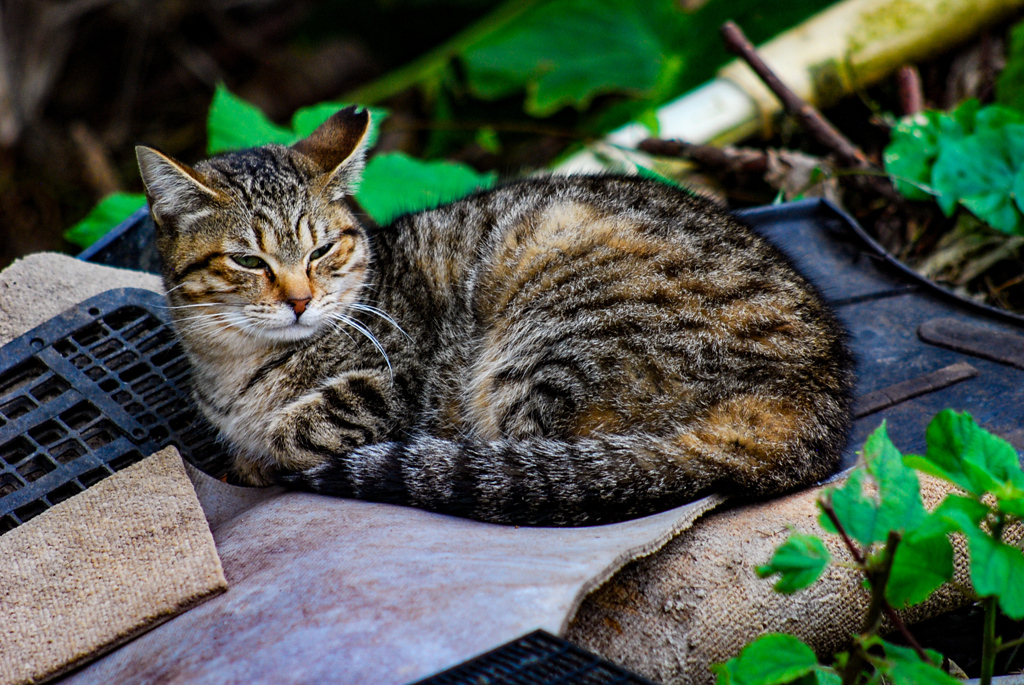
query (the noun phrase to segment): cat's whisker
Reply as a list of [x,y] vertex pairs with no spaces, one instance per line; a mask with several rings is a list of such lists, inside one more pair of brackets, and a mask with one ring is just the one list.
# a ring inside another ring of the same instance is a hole
[[162,309],[173,310],[189,308],[206,307],[212,307],[223,306],[223,303],[196,303],[198,304],[182,305],[154,305]]
[[373,334],[361,324],[350,317],[342,314],[332,314],[331,316],[336,318],[361,333],[382,355],[388,368],[393,381],[393,369],[389,358],[385,349]]
[[188,316],[176,317],[175,321],[185,321],[203,318],[220,317],[229,317],[233,312],[217,311],[213,312],[207,311],[198,313],[194,313]]
[[389,315],[382,310],[371,305],[356,302],[350,305],[351,308],[359,311],[363,311],[377,316],[393,326],[408,339],[412,340],[411,336]]
[[331,325],[332,330],[340,332],[343,334],[355,345],[357,344],[355,340],[348,332],[345,328],[345,323],[340,321],[331,316],[329,318],[329,325]]

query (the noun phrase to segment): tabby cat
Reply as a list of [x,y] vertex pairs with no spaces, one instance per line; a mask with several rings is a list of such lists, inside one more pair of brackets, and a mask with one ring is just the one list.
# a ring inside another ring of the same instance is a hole
[[538,525],[586,525],[626,519],[673,507],[713,490],[765,496],[818,480],[836,468],[849,428],[851,367],[842,329],[812,286],[775,249],[707,201],[657,182],[622,176],[553,177],[519,180],[430,211],[407,215],[384,227],[361,225],[345,201],[362,171],[369,114],[351,107],[337,113],[307,138],[290,147],[271,145],[219,156],[191,168],[145,146],[137,151],[157,236],[176,331],[193,366],[194,398],[233,449],[236,476],[253,485],[280,482],[326,494],[410,505],[491,522]]

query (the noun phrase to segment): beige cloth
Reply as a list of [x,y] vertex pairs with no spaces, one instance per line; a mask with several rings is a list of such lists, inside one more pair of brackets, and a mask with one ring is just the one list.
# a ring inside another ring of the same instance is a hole
[[0,684],[40,682],[49,679],[101,654],[227,588],[213,538],[181,458],[171,446],[115,474],[0,537]]

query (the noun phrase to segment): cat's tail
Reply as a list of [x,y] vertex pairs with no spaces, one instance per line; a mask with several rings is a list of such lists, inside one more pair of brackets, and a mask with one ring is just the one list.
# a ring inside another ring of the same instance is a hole
[[[406,442],[389,442],[365,446],[306,471],[281,474],[278,479],[286,484],[325,494],[406,505],[489,522],[520,525],[563,526],[593,525],[629,519],[677,506],[712,491],[723,480],[735,483],[736,473],[729,474],[720,454],[710,461],[673,441],[646,436],[612,435],[576,439],[571,441],[542,438],[487,441],[454,441],[422,436]],[[816,479],[810,473],[779,474],[779,489]]]

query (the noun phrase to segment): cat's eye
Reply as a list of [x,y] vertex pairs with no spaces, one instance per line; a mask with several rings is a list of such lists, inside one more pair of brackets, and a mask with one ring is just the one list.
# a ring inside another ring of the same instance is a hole
[[312,261],[320,258],[327,254],[330,250],[334,243],[330,243],[316,249],[310,253],[310,260]]
[[267,268],[266,262],[260,258],[253,255],[232,255],[232,259],[238,264],[243,267],[251,269]]

